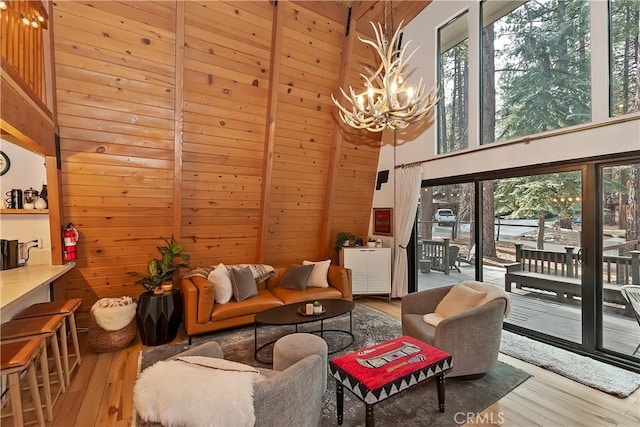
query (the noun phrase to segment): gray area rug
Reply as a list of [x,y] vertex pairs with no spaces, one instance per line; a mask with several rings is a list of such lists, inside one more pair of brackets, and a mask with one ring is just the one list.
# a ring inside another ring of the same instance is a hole
[[[529,374],[506,363],[498,362],[495,368],[481,379],[473,381],[446,379],[446,413],[438,412],[436,381],[427,381],[409,389],[375,406],[376,425],[385,426],[401,425],[406,426],[453,426],[464,424],[468,418],[482,411],[527,379]],[[329,357],[333,357],[401,335],[401,326],[399,321],[357,303],[353,313],[353,331],[356,339],[350,347]],[[253,357],[253,326],[198,337],[194,337],[192,346],[211,340],[219,342],[227,359],[260,367],[271,367],[255,361]],[[364,426],[365,412],[364,404],[345,389],[344,398],[344,426]],[[140,364],[142,369],[191,347],[186,342],[144,350]],[[335,381],[330,377],[327,391],[323,400],[323,426],[337,426],[335,387]],[[259,332],[259,342],[263,343],[285,334],[294,332],[293,327],[260,327]],[[349,317],[345,315],[325,322],[325,329],[349,329]],[[344,334],[324,332],[331,350],[346,343]],[[299,327],[300,332],[309,331],[319,325],[310,324]],[[264,357],[269,357],[272,349],[267,346],[266,353],[259,353]]]
[[501,343],[500,352],[513,357],[541,367],[591,387],[622,398],[627,397],[640,386],[640,374],[626,370],[580,355],[503,330]]

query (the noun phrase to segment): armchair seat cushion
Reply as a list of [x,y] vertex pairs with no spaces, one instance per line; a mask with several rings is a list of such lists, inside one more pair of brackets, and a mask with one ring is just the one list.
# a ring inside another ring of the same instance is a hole
[[423,315],[417,314],[405,314],[402,319],[402,325],[403,333],[413,337],[433,346],[435,336],[436,326],[426,323],[423,318]]

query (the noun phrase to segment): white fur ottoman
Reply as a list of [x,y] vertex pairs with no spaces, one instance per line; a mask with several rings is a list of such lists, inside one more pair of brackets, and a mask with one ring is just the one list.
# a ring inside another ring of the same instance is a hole
[[324,367],[322,377],[322,388],[326,391],[327,379],[328,347],[326,341],[322,338],[316,335],[307,333],[295,333],[283,337],[277,340],[274,346],[273,355],[273,369],[277,371],[283,371],[297,362],[310,355],[321,355]]

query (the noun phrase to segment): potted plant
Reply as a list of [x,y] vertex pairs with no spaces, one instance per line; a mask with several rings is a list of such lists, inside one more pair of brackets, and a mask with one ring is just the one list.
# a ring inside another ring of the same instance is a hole
[[160,259],[153,258],[147,263],[147,273],[133,272],[128,272],[128,274],[139,278],[135,283],[143,286],[148,290],[158,293],[163,292],[162,285],[167,282],[172,283],[173,273],[184,267],[188,267],[188,264],[182,262],[174,263],[174,258],[179,258],[183,261],[188,261],[191,255],[183,254],[184,245],[178,243],[172,235],[171,240],[163,239],[167,246],[156,246],[161,255]]
[[340,248],[344,246],[348,246],[349,242],[356,239],[355,235],[349,232],[339,232],[337,235],[335,243],[335,249],[338,253],[340,249]]

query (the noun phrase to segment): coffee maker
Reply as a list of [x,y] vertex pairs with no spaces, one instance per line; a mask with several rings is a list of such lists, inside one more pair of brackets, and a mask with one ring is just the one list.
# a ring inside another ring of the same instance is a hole
[[10,240],[0,239],[0,264],[1,270],[6,270],[18,267],[18,240]]

